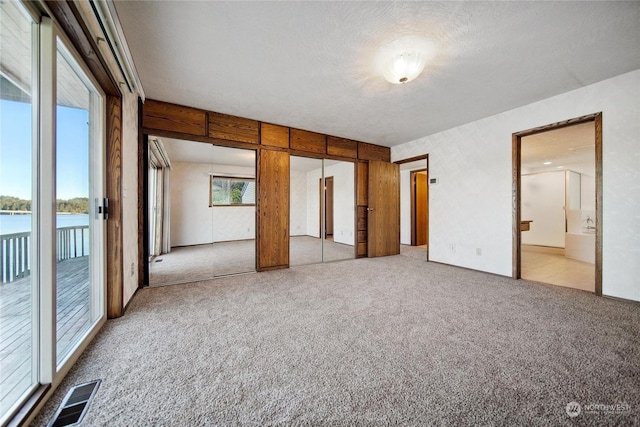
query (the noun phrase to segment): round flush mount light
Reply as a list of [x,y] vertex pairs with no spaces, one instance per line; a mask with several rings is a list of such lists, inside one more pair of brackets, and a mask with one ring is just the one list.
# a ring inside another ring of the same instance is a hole
[[426,62],[425,56],[422,52],[415,50],[411,51],[406,51],[395,54],[388,60],[384,72],[384,76],[387,81],[394,84],[403,84],[413,80],[421,74],[424,69]]
[[410,36],[399,39],[386,45],[379,49],[376,59],[376,66],[379,73],[382,74],[387,81],[394,84],[404,84],[413,80],[419,76],[423,71],[427,63],[434,55],[435,49],[432,43],[417,37]]

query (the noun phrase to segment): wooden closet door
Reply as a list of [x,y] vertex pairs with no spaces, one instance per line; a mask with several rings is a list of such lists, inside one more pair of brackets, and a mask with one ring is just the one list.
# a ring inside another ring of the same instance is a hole
[[368,168],[369,175],[368,182],[368,258],[400,254],[400,186],[399,165],[391,163],[378,161],[370,161]]

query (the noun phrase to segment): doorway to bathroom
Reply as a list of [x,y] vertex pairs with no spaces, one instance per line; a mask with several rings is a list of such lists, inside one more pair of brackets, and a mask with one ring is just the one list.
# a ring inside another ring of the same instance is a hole
[[601,294],[601,196],[602,192],[601,143],[601,114],[595,114],[519,133],[513,135],[514,173],[514,277],[539,282],[568,287]]

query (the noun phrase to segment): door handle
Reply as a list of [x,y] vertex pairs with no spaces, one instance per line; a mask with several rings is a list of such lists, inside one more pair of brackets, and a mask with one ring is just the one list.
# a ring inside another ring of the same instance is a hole
[[102,200],[98,199],[96,199],[97,211],[96,215],[98,219],[102,219],[107,220],[109,217],[109,207],[108,209],[109,202],[108,198],[103,198]]
[[367,211],[373,211],[374,209],[375,208],[371,208],[367,207]]

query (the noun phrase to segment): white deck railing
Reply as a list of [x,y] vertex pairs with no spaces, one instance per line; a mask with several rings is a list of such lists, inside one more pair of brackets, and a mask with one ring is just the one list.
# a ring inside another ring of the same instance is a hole
[[[31,271],[31,254],[32,241],[30,232],[19,233],[0,235],[0,283],[8,283],[21,278],[29,276]],[[89,225],[82,226],[73,226],[57,228],[56,233],[57,251],[57,261],[89,255]]]

